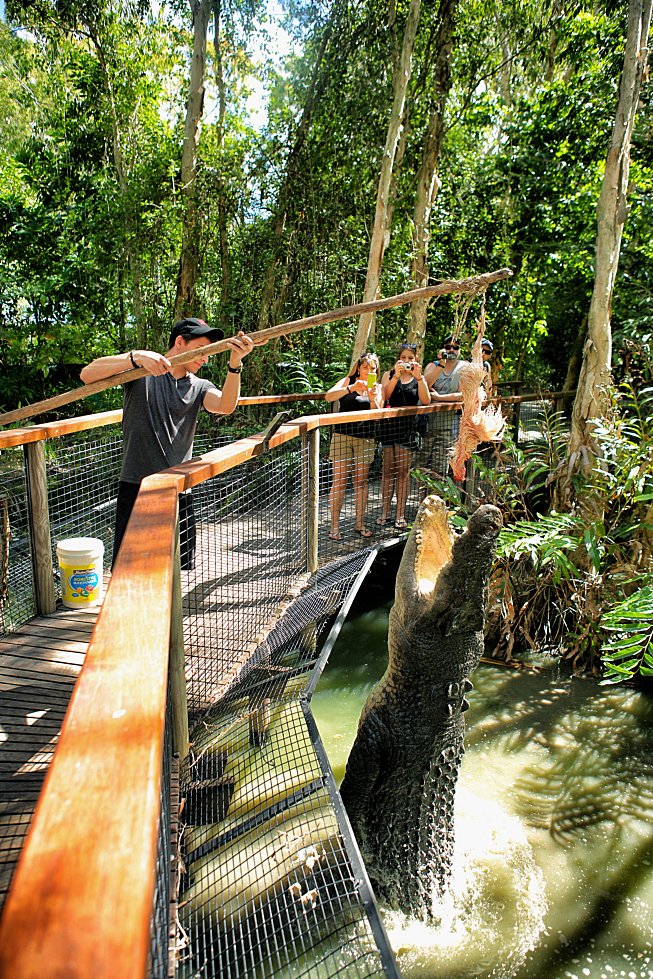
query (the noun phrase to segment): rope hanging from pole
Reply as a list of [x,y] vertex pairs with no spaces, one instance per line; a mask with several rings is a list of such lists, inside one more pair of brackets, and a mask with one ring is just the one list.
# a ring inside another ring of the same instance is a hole
[[483,407],[487,396],[483,383],[486,373],[482,358],[482,342],[485,331],[486,294],[484,289],[480,314],[476,324],[476,339],[473,346],[471,362],[464,363],[460,370],[460,390],[463,396],[462,414],[458,439],[450,451],[450,463],[455,481],[463,481],[466,473],[466,463],[480,443],[499,440],[505,427],[505,420],[498,405],[493,404]]

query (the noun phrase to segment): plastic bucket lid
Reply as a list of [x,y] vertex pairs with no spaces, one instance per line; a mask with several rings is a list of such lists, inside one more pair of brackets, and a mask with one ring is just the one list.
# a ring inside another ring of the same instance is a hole
[[78,562],[86,560],[95,560],[103,555],[104,551],[104,547],[103,542],[99,539],[87,537],[78,537],[76,538],[70,538],[58,541],[56,546],[58,558],[72,560]]

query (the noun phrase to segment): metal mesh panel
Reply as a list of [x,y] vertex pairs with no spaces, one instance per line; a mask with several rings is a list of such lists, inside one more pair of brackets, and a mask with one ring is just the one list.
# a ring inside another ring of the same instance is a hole
[[305,700],[300,699],[315,670],[322,666],[318,651],[320,638],[356,583],[368,556],[357,553],[314,575],[309,585],[290,606],[227,693],[205,713],[193,732],[190,761],[182,783],[183,863],[186,868],[179,904],[179,976],[356,976],[397,975],[358,854],[339,808],[339,797]]
[[56,443],[56,456],[47,466],[51,534],[56,586],[60,595],[60,584],[55,542],[69,537],[93,537],[102,540],[104,547],[104,567],[109,569],[112,558],[113,532],[115,517],[115,506],[122,452],[122,437],[114,428],[104,433],[102,437],[80,439],[64,438]]
[[178,795],[178,766],[173,759],[170,685],[168,688],[162,765],[161,804],[155,875],[155,890],[152,915],[149,974],[154,979],[167,979],[169,972],[170,911],[171,897],[171,876],[173,869],[171,863],[172,843],[172,819],[176,819],[177,805],[174,810],[172,796],[174,792]]
[[198,454],[216,446],[225,444],[263,430],[277,413],[282,410],[289,410],[292,418],[323,413],[329,408],[326,402],[318,399],[303,401],[284,401],[274,404],[246,405],[240,404],[232,416],[220,417],[203,412],[199,414],[194,453]]
[[[424,490],[415,476],[415,470],[421,470],[433,476],[446,476],[448,467],[447,452],[457,436],[460,417],[454,409],[420,416],[392,418],[373,424],[370,438],[347,434],[358,425],[355,418],[342,424],[343,432],[322,429],[320,449],[320,557],[324,562],[360,546],[362,541],[370,544],[395,537],[413,521]],[[372,536],[361,537],[362,528]]]
[[542,400],[534,400],[530,402],[525,402],[520,405],[518,422],[519,432],[517,440],[519,444],[524,443],[528,444],[541,440],[547,419],[553,410],[550,402]]
[[34,593],[27,505],[27,493],[23,449],[17,448],[2,451],[2,490],[0,494],[0,545],[7,556],[7,564],[4,568],[5,580],[0,581],[0,634],[11,632],[34,615],[36,610]]
[[220,689],[238,666],[254,650],[297,584],[305,568],[305,519],[301,488],[304,450],[296,439],[287,446],[203,483],[193,491],[193,509],[197,544],[194,563],[188,545],[188,526],[181,522],[183,608],[189,707],[191,714],[213,702]]

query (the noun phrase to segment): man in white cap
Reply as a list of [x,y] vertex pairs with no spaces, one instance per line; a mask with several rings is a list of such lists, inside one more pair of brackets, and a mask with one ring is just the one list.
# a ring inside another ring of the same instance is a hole
[[[164,355],[150,350],[133,350],[122,354],[97,358],[81,370],[80,377],[83,383],[91,383],[132,368],[144,367],[149,375],[124,384],[123,438],[124,450],[117,500],[113,556],[115,562],[142,479],[152,474],[187,461],[192,457],[194,436],[200,407],[214,414],[228,415],[236,408],[239,399],[242,361],[253,349],[253,340],[241,332],[227,340],[230,350],[226,379],[221,391],[210,381],[195,376],[208,359],[202,353],[202,347],[225,337],[221,329],[211,327],[201,319],[190,317],[178,321],[171,330],[168,352]],[[194,568],[195,528],[191,493],[180,495],[180,535],[183,569]],[[197,349],[197,359],[180,366],[173,366],[168,358]]]

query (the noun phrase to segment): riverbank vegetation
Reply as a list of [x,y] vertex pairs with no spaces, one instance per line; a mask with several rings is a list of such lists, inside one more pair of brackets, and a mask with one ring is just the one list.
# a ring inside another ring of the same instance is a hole
[[[594,672],[610,684],[653,676],[653,581],[651,508],[653,503],[653,387],[636,394],[628,384],[618,392],[619,408],[612,426],[606,425],[598,436],[602,461],[587,479],[577,476],[577,496],[571,508],[560,513],[551,506],[556,479],[567,463],[568,430],[561,413],[546,417],[541,437],[518,448],[508,434],[495,454],[475,459],[474,464],[490,499],[503,511],[505,527],[499,538],[498,556],[492,576],[487,633],[487,652],[499,659],[521,658],[525,650],[540,651],[567,659],[575,672]],[[452,479],[424,481],[445,499],[461,526],[469,516],[465,497]],[[592,513],[585,506],[586,499],[592,500]]]
[[[508,477],[489,472],[508,522],[497,575],[496,655],[510,656],[518,645],[544,644],[568,656],[576,668],[594,666],[600,648],[608,681],[647,675],[653,667],[650,621],[653,515],[651,398],[653,281],[653,115],[645,65],[651,0],[596,5],[583,0],[531,0],[511,6],[490,0],[285,2],[279,7],[256,0],[191,0],[190,4],[9,0],[0,30],[0,237],[2,410],[73,387],[81,364],[98,355],[134,348],[164,348],[170,325],[182,313],[202,316],[227,331],[250,330],[434,282],[510,267],[513,277],[490,288],[485,298],[495,381],[577,392],[570,418],[550,417],[544,441],[525,449],[503,444],[512,461]],[[411,338],[428,361],[456,325],[469,351],[481,297],[467,308],[454,297],[286,337],[256,352],[243,376],[247,395],[325,389],[344,373],[353,351],[371,344],[389,364],[397,341]],[[92,399],[95,410],[120,404],[113,390]],[[220,360],[206,369],[222,380]],[[441,487],[460,506],[453,485]]]

